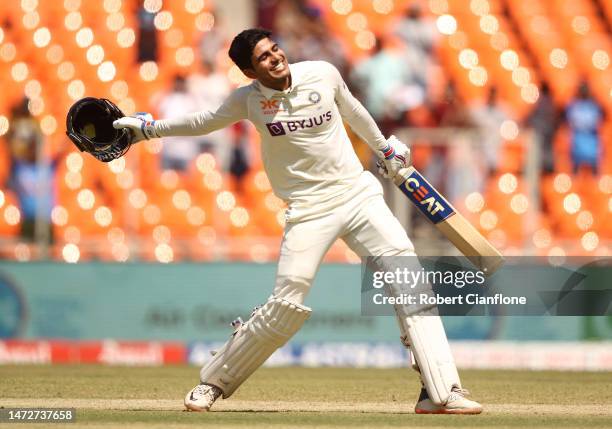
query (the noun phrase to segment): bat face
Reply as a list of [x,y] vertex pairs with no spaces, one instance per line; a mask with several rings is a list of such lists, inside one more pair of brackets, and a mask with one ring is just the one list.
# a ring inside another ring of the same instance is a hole
[[449,203],[432,187],[415,168],[411,167],[407,169],[407,173],[401,176],[403,181],[398,185],[400,189],[432,223],[437,224],[445,220],[456,212]]
[[416,206],[455,246],[460,251],[477,267],[488,275],[493,274],[504,262],[502,255],[458,212],[454,208],[414,167],[409,167],[400,171],[393,179],[397,186]]

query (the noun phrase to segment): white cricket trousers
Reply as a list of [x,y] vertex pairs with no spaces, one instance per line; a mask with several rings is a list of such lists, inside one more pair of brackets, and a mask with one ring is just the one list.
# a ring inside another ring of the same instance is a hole
[[365,172],[356,185],[362,188],[354,192],[355,197],[317,218],[293,223],[287,223],[282,241],[275,285],[273,295],[280,296],[302,305],[311,286],[320,264],[324,256],[336,239],[341,238],[358,256],[387,256],[414,255],[414,247],[400,223],[390,210],[383,198],[382,186],[371,173]]
[[[337,238],[341,238],[358,256],[415,256],[414,248],[404,229],[384,202],[381,183],[369,173],[363,173],[355,194],[344,204],[315,219],[287,224],[281,246],[279,263],[273,295],[298,303],[303,304],[312,284],[314,277],[325,254]],[[402,343],[411,350],[411,361],[413,368],[419,372],[421,380],[434,404],[443,404],[451,394],[452,388],[462,386],[446,336],[442,322],[435,308],[420,315],[405,316],[399,313],[396,309]]]

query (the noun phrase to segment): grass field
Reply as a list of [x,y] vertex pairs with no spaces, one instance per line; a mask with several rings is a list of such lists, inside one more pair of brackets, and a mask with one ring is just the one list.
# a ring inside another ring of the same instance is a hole
[[[77,409],[77,422],[64,427],[147,428],[191,428],[198,426],[221,428],[297,428],[304,427],[353,428],[421,427],[456,428],[509,427],[517,428],[542,427],[557,428],[612,427],[612,373],[579,373],[504,371],[462,371],[463,383],[486,408],[480,416],[425,416],[412,414],[419,387],[415,374],[406,369],[325,369],[287,368],[261,369],[228,400],[218,401],[211,413],[183,412],[182,397],[197,382],[198,369],[194,367],[137,368],[92,366],[0,366],[0,407],[73,407]],[[62,427],[57,424],[30,424],[33,428]],[[29,426],[24,424],[4,424],[13,428]]]

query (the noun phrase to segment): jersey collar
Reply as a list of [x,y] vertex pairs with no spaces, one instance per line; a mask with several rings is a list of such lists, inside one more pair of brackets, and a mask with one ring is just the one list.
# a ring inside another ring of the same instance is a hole
[[268,99],[272,98],[275,95],[283,94],[287,94],[291,93],[294,89],[300,82],[302,77],[297,68],[293,64],[289,64],[290,73],[291,77],[291,86],[285,90],[281,91],[271,88],[264,86],[261,82],[257,81],[257,85],[260,91],[265,98]]

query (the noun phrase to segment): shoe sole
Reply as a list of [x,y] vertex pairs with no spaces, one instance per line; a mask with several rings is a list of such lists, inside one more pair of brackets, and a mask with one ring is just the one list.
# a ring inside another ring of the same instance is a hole
[[189,404],[185,403],[184,405],[187,410],[187,411],[200,412],[208,412],[210,409],[210,407],[206,407],[204,408],[196,406],[197,405]]
[[432,410],[418,409],[414,409],[416,414],[443,414],[466,415],[476,415],[482,413],[482,409],[475,408],[461,409],[446,409],[442,408],[438,410]]

